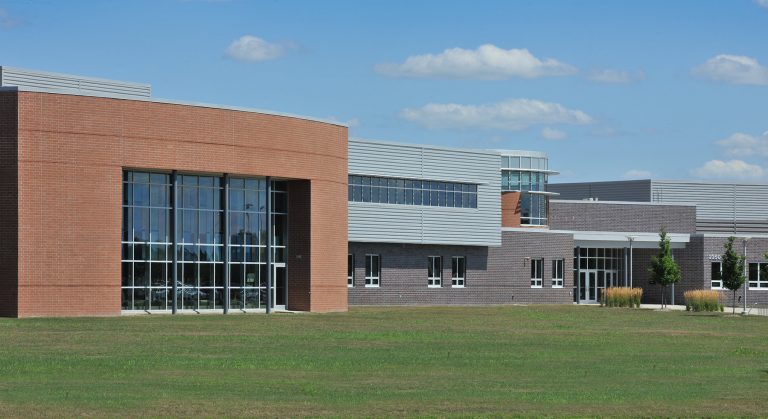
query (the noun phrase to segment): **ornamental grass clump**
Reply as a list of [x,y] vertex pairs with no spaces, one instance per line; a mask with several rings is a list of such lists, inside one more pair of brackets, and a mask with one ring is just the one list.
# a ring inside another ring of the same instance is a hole
[[720,301],[720,294],[718,291],[708,290],[692,290],[684,292],[684,297],[687,311],[700,312],[716,312],[724,310],[724,306]]
[[601,301],[601,305],[607,307],[620,307],[639,308],[643,292],[642,288],[616,287],[611,287],[603,290]]

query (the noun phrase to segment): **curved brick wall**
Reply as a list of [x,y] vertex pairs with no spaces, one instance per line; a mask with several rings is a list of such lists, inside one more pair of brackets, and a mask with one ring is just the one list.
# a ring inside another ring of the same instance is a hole
[[[289,309],[320,311],[346,310],[347,292],[345,278],[347,231],[347,129],[337,125],[289,117],[215,108],[144,101],[29,92],[3,92],[1,118],[7,118],[9,94],[18,95],[18,312],[1,314],[23,316],[73,315],[118,315],[120,311],[120,253],[122,168],[172,170],[290,178],[291,202],[289,272]],[[3,133],[3,147],[10,147]],[[0,283],[6,289],[5,275]]]

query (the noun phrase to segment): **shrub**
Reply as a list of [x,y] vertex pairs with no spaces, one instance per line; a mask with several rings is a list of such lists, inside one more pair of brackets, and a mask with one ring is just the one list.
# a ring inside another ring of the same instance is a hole
[[607,307],[620,307],[639,308],[643,292],[642,288],[616,287],[610,287],[603,290],[601,301],[601,305]]
[[724,311],[724,306],[720,301],[720,294],[718,291],[708,290],[692,290],[684,292],[684,297],[687,311],[692,311],[697,312],[702,311],[709,312]]

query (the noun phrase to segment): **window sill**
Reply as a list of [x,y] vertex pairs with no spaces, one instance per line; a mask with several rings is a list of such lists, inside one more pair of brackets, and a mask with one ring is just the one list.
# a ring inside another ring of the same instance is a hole
[[561,289],[564,287],[561,285],[553,285],[552,288],[557,288]]
[[442,288],[442,285],[428,285],[428,288]]
[[532,285],[531,288],[536,288],[538,289],[543,288],[541,285],[537,286]]
[[463,285],[452,285],[451,289],[452,288],[465,288],[465,286]]
[[365,288],[378,288],[381,286],[377,285],[365,285]]

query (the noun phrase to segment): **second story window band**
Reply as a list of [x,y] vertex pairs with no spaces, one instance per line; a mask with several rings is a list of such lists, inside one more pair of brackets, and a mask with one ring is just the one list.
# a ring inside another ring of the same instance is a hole
[[477,184],[445,182],[395,178],[363,176],[349,175],[348,200],[354,202],[386,203],[391,204],[464,208],[477,208]]

